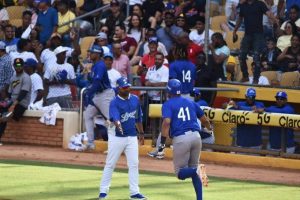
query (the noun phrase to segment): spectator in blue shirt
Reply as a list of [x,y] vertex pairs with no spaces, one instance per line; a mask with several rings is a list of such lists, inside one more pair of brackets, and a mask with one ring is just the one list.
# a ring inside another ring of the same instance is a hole
[[6,91],[10,82],[10,80],[12,77],[14,73],[14,71],[11,60],[10,56],[6,53],[6,46],[4,42],[0,41],[0,92],[2,91]]
[[56,10],[48,5],[48,0],[41,0],[38,5],[39,12],[37,22],[37,28],[39,31],[39,37],[40,35],[39,41],[43,44],[45,45],[47,41],[50,37],[52,34],[57,32],[58,24],[58,14]]
[[[236,145],[242,147],[246,147],[250,148],[261,149],[262,141],[262,126],[255,125],[241,124],[237,124],[237,128],[236,133],[237,133],[236,140]],[[236,102],[232,101],[228,104],[232,105],[232,109],[238,110],[251,111],[257,112],[260,109],[264,108],[264,104],[261,102],[255,100],[256,96],[256,90],[253,88],[248,88],[245,95],[246,101],[242,101]]]
[[15,38],[15,28],[11,25],[9,24],[5,26],[4,30],[5,36],[5,40],[4,40],[6,47],[6,52],[9,54],[11,52],[17,51],[17,44],[19,40],[19,38]]
[[164,19],[165,23],[165,27],[162,27],[157,30],[156,34],[159,41],[160,42],[164,44],[169,54],[171,50],[176,41],[178,41],[178,38],[181,32],[183,32],[183,30],[179,27],[175,25],[174,26],[174,21],[175,17],[173,13],[169,12],[166,12],[165,15]]
[[[290,105],[287,102],[287,93],[283,91],[278,91],[275,97],[276,101],[276,105],[272,106],[269,107],[264,110],[267,112],[276,113],[295,114],[294,108]],[[281,137],[282,127],[269,127],[269,142],[268,149],[273,150],[278,150],[278,152],[281,148]],[[287,153],[294,153],[295,151],[294,131],[290,128],[284,128],[286,144],[287,149],[286,150]]]

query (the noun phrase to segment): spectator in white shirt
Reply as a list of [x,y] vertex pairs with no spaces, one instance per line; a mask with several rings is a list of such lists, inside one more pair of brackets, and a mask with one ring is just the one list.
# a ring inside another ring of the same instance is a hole
[[31,44],[29,40],[25,39],[20,39],[17,44],[18,51],[10,52],[10,56],[12,61],[13,62],[15,58],[22,58],[25,62],[28,59],[32,59],[38,62],[38,61],[34,53],[30,52],[31,46]]
[[116,88],[116,82],[120,77],[121,79],[121,75],[120,72],[119,72],[113,68],[112,69],[113,59],[113,55],[110,53],[106,53],[108,54],[104,54],[103,59],[104,57],[104,62],[107,69],[108,75],[109,80],[112,87],[115,88]]
[[[50,48],[45,49],[41,52],[40,57],[40,61],[43,65],[44,63],[44,71],[48,70],[46,69],[56,64],[56,57],[54,53],[54,50],[58,47],[62,45],[62,37],[58,33],[51,35],[50,44]],[[75,57],[80,55],[81,54],[81,50],[79,45],[78,42],[78,35],[72,32],[71,32],[70,36],[72,41],[72,44],[73,48],[68,47],[64,47],[66,50],[66,58],[73,56]]]
[[36,73],[36,69],[38,64],[35,59],[30,58],[25,61],[24,68],[25,72],[30,76],[32,84],[31,85],[31,95],[30,104],[33,103],[35,103],[43,99],[44,89],[43,85],[43,81],[41,77]]
[[[264,76],[261,75],[259,76],[258,85],[270,85],[268,78]],[[256,63],[252,62],[251,65],[252,74],[254,74],[255,64]],[[249,76],[249,84],[253,84],[253,76]]]
[[[200,46],[204,47],[205,41],[205,18],[201,16],[200,16],[196,19],[195,24],[195,28],[196,30],[191,31],[189,35],[190,40],[191,40],[196,44]],[[214,32],[213,31],[209,29],[209,41],[211,44],[211,36],[212,36]]]
[[[164,56],[162,53],[158,52],[155,56],[155,65],[149,68],[146,74],[145,81],[146,79],[145,84],[146,86],[155,87],[165,87],[169,79],[169,69],[168,67],[164,65]],[[160,100],[160,91],[150,91],[149,90],[148,95],[152,101],[157,102],[161,101]]]
[[55,64],[46,70],[44,75],[45,83],[45,93],[48,95],[45,95],[47,100],[46,101],[46,105],[50,105],[54,103],[58,103],[62,108],[72,108],[72,101],[70,85],[75,85],[75,74],[73,66],[65,62],[67,49],[65,47],[59,46],[54,50],[54,54],[56,55],[57,60]]

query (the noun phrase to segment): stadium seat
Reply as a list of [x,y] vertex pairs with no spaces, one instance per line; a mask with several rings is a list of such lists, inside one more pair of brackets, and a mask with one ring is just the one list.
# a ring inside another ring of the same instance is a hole
[[210,17],[212,17],[220,15],[220,7],[219,3],[211,2],[210,5]]
[[299,72],[295,71],[296,72],[286,72],[282,74],[280,82],[280,86],[284,86],[291,87],[299,86],[299,82],[300,76]]
[[16,27],[18,27],[22,26],[22,19],[11,19],[13,20],[9,20],[10,24]]
[[84,0],[77,0],[76,7],[78,8],[82,6],[84,2]]
[[18,19],[22,19],[22,15],[26,8],[23,6],[10,6],[6,8],[7,11],[9,16],[9,20]]
[[87,52],[88,50],[95,40],[95,37],[93,36],[90,36],[82,38],[80,43],[81,51],[81,56],[84,60],[86,58],[87,54]]
[[220,29],[222,28],[220,27],[222,23],[227,21],[227,20],[226,16],[215,16],[211,18],[211,25],[210,23],[211,27],[209,28],[215,32],[224,32]]
[[264,76],[268,78],[266,79],[268,79],[270,84],[273,82],[278,80],[277,73],[276,71],[263,71],[265,72],[261,72],[261,76]]
[[225,40],[227,44],[227,45],[230,49],[231,50],[241,49],[240,48],[241,41],[244,35],[244,32],[242,31],[237,31],[238,39],[234,44],[233,41],[233,33],[231,30],[230,32],[226,32],[226,35]]

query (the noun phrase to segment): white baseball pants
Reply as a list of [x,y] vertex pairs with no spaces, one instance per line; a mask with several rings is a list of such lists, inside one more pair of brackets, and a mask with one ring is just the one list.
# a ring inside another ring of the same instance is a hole
[[113,134],[109,134],[108,147],[108,152],[104,169],[102,177],[100,184],[100,193],[108,193],[111,181],[113,171],[114,171],[117,162],[123,151],[126,155],[128,170],[130,195],[134,195],[139,193],[139,177],[138,162],[139,164],[138,155],[139,155],[138,150],[138,140],[136,136],[118,137]]

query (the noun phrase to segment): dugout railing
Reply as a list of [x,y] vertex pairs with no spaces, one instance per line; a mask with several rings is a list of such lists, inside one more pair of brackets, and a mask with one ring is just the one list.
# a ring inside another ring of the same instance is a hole
[[[281,150],[279,151],[259,149],[245,148],[246,147],[229,146],[213,144],[203,144],[203,149],[211,149],[216,151],[227,152],[236,152],[250,154],[266,155],[277,156],[288,158],[300,159],[300,154],[292,154],[286,153],[286,138],[285,136],[286,132],[285,128],[300,129],[300,115],[291,114],[271,113],[266,112],[262,113],[255,113],[251,111],[228,110],[212,108],[208,107],[203,107],[206,116],[213,122],[231,123],[238,124],[248,124],[262,126],[271,126],[282,127],[281,136]],[[157,104],[149,104],[149,118],[161,118],[161,105]]]
[[[132,86],[131,89],[133,91],[137,91],[141,93],[155,90],[160,92],[160,96],[161,96],[159,104],[163,103],[164,100],[166,96],[165,89],[166,91],[166,87],[150,87],[136,86]],[[86,89],[87,88],[82,88],[80,94],[80,106],[79,113],[80,111],[79,122],[79,128],[80,132],[83,132],[84,127],[83,124],[83,113],[84,109],[83,102],[83,96]],[[239,89],[229,88],[216,88],[194,87],[201,90],[199,91],[209,91],[216,92],[220,91],[227,92],[239,92]],[[149,116],[148,112],[149,111],[149,100],[146,95],[146,99],[143,100],[144,105],[148,107],[144,110],[148,111],[144,113],[144,116]],[[156,133],[150,133],[152,138],[154,138],[154,134]],[[145,118],[145,123],[147,124],[148,117]]]

